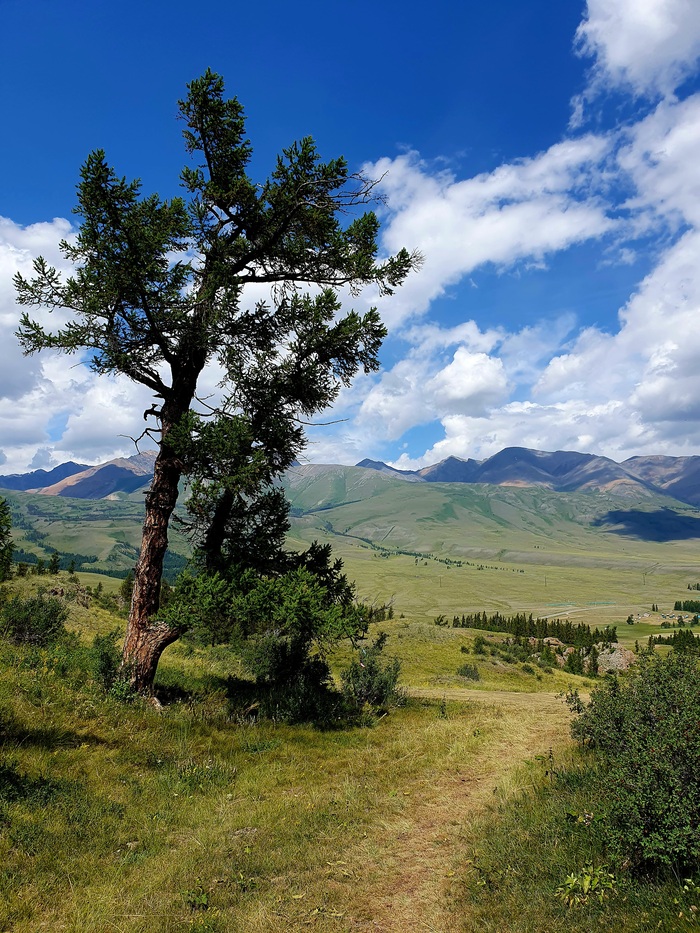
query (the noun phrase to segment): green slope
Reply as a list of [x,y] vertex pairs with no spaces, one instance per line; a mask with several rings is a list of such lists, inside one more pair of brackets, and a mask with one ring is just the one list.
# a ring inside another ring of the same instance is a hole
[[[381,602],[393,598],[396,613],[429,621],[436,615],[488,609],[572,616],[596,625],[623,624],[628,614],[649,612],[652,602],[667,610],[686,593],[688,584],[700,580],[700,512],[664,497],[635,499],[604,493],[556,493],[541,488],[451,484],[412,484],[375,472],[349,467],[298,467],[284,479],[295,516],[291,537],[298,547],[315,538],[332,544],[364,597]],[[643,624],[623,630],[626,641],[648,635]]]
[[[2,491],[10,506],[13,518],[13,541],[17,550],[46,559],[54,549],[67,558],[74,557],[77,568],[120,576],[133,567],[138,556],[143,518],[143,495],[136,501],[125,499],[88,500],[17,492]],[[189,550],[187,541],[174,527],[170,534],[168,569],[172,573],[182,562]]]
[[[370,470],[351,467],[311,465],[292,468],[283,481],[293,509],[289,546],[302,548],[315,539],[332,544],[362,596],[380,601],[394,598],[397,611],[418,619],[479,609],[526,610],[545,614],[575,612],[598,624],[620,624],[630,612],[644,612],[654,602],[667,609],[686,594],[688,584],[700,581],[700,512],[667,498],[625,498],[606,493],[556,493],[541,488],[429,483],[413,484]],[[132,567],[138,550],[143,512],[142,497],[92,501],[7,492],[16,519],[15,540],[18,547],[46,557],[54,547],[64,554],[90,555],[94,561],[84,568],[120,574]],[[189,546],[174,526],[171,536],[171,550],[182,559]]]

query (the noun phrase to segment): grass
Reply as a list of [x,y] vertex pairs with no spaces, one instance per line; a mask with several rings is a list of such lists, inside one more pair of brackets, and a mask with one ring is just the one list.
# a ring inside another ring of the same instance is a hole
[[[495,690],[521,693],[563,693],[571,684],[587,691],[593,683],[590,679],[572,675],[557,669],[549,673],[536,669],[532,674],[525,671],[522,663],[507,663],[498,655],[475,655],[472,650],[476,634],[486,635],[487,646],[504,645],[506,636],[469,629],[456,628],[400,619],[389,622],[378,623],[370,627],[369,638],[374,638],[380,632],[386,632],[388,636],[385,653],[400,660],[402,668],[401,683],[408,688],[432,688],[434,693],[451,689]],[[467,662],[476,665],[479,675],[478,681],[467,680],[457,674],[458,669]],[[336,652],[333,659],[335,669],[349,662],[350,648],[344,647]]]
[[175,704],[160,713],[143,703],[124,707],[103,697],[85,679],[58,674],[55,652],[11,652],[3,646],[0,656],[0,706],[3,804],[0,808],[0,926],[15,931],[208,931],[413,929],[418,915],[426,929],[457,932],[488,931],[693,929],[677,915],[695,902],[675,881],[639,883],[619,873],[608,899],[567,908],[555,892],[569,874],[606,861],[597,822],[578,821],[578,815],[600,814],[601,776],[585,774],[565,737],[568,715],[560,702],[545,708],[526,695],[515,705],[414,701],[370,728],[322,732],[311,727],[229,721],[223,701]]
[[[595,772],[579,754],[567,750],[543,761],[549,773],[533,775],[532,788],[507,801],[496,801],[487,812],[463,827],[466,856],[453,892],[456,911],[465,919],[460,930],[523,933],[540,930],[585,933],[598,929],[643,933],[648,930],[681,931],[697,929],[700,900],[697,890],[684,890],[683,878],[635,878],[611,863],[604,840],[605,798],[605,774]],[[588,866],[614,876],[601,901],[592,895],[568,906],[558,893],[572,874],[582,881]]]
[[[229,705],[224,680],[236,663],[229,651],[176,644],[162,657],[161,684],[179,687],[180,699],[159,712],[141,700],[128,706],[110,699],[93,680],[87,648],[32,650],[0,645],[0,929],[142,933],[302,930],[413,929],[418,915],[424,928],[457,933],[473,930],[523,930],[646,929],[645,923],[671,930],[678,885],[637,886],[622,878],[609,902],[569,910],[554,894],[569,872],[581,870],[594,851],[579,824],[567,823],[566,808],[582,813],[600,791],[578,778],[568,736],[568,711],[553,691],[574,681],[585,689],[586,681],[557,673],[540,681],[519,669],[490,673],[491,658],[459,650],[472,644],[474,632],[399,619],[375,627],[389,632],[388,652],[401,655],[405,684],[416,696],[371,727],[331,730],[255,722]],[[108,611],[72,604],[71,624],[86,646],[94,634],[120,624]],[[454,672],[466,659],[479,667],[481,681],[463,681]],[[14,581],[27,592],[46,578]]]
[[[127,706],[112,700],[93,682],[88,654],[0,648],[0,929],[24,931],[230,931],[416,929],[416,923],[439,932],[693,929],[686,917],[695,903],[676,881],[635,881],[618,870],[609,898],[568,908],[555,893],[567,876],[607,862],[598,827],[566,816],[599,811],[606,789],[598,776],[585,775],[568,739],[568,712],[555,695],[572,685],[587,693],[592,682],[557,670],[550,674],[472,650],[476,630],[434,626],[433,617],[485,609],[559,616],[600,626],[613,624],[628,647],[662,631],[653,603],[666,613],[697,579],[698,541],[635,541],[591,523],[621,503],[609,496],[558,496],[539,491],[421,487],[420,503],[409,485],[339,468],[333,475],[298,487],[291,545],[301,547],[314,538],[332,543],[363,598],[380,603],[392,599],[395,618],[372,627],[371,636],[387,631],[387,654],[399,657],[410,702],[370,727],[329,731],[256,722],[227,702],[226,679],[242,672],[230,650],[176,643],[163,654],[158,681],[171,700],[161,713],[141,701]],[[83,533],[71,517],[72,502],[39,498],[46,542],[84,553],[97,541],[105,562],[116,542],[130,543],[141,512],[134,502],[83,505]],[[70,626],[86,647],[94,636],[125,625],[104,608],[72,601]],[[69,587],[66,574],[13,581],[24,596],[40,587]],[[80,584],[115,591],[122,581],[80,572]],[[336,676],[350,654],[341,648],[332,659]],[[478,681],[457,675],[463,664],[475,665]],[[628,627],[627,615],[650,615]]]
[[318,929],[337,929],[340,918],[370,921],[376,905],[368,895],[370,886],[383,887],[387,880],[386,851],[396,859],[396,831],[409,838],[419,814],[452,809],[450,801],[440,799],[445,785],[500,762],[498,747],[510,726],[497,712],[451,704],[444,711],[435,703],[416,703],[384,719],[376,728],[321,732],[312,728],[229,722],[224,703],[178,704],[161,714],[143,704],[127,707],[112,703],[79,677],[72,682],[59,674],[55,653],[3,648],[0,688],[5,791],[0,838],[0,918],[6,929],[172,931],[185,928],[272,930],[312,925]]

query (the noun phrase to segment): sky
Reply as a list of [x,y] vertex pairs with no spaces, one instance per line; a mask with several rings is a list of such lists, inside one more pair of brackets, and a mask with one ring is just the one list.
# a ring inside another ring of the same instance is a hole
[[[310,429],[306,460],[352,464],[368,456],[410,470],[450,457],[485,459],[507,446],[590,452],[621,461],[640,454],[700,455],[700,8],[696,0],[519,0],[350,3],[212,0],[203,8],[178,0],[97,4],[90,0],[0,0],[0,473],[24,472],[73,460],[90,464],[136,453],[130,437],[139,434],[152,399],[144,387],[91,373],[78,357],[46,353],[24,358],[14,335],[19,319],[12,278],[16,270],[28,275],[38,254],[70,274],[57,242],[75,233],[75,185],[87,153],[101,147],[119,175],[142,179],[144,194],[179,195],[179,172],[187,160],[176,114],[186,83],[212,67],[245,107],[255,180],[266,178],[280,149],[310,134],[326,159],[344,155],[352,168],[380,180],[380,253],[387,256],[402,247],[422,252],[424,263],[392,297],[348,296],[346,309],[377,306],[388,329],[378,374],[360,375],[319,420],[336,424]],[[204,373],[202,392],[215,389],[216,371]]]

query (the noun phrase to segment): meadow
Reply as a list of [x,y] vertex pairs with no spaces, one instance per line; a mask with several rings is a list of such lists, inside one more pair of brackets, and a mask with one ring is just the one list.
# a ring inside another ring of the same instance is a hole
[[[70,622],[82,649],[0,647],[1,809],[0,928],[15,931],[206,931],[307,929],[346,931],[586,930],[605,924],[614,929],[675,929],[681,885],[664,880],[650,885],[622,879],[610,899],[570,909],[555,894],[567,875],[599,855],[599,843],[566,814],[592,810],[600,790],[585,778],[567,732],[571,714],[556,693],[573,685],[587,692],[593,681],[557,672],[539,680],[521,669],[489,671],[491,656],[466,655],[476,632],[404,618],[374,625],[370,635],[388,631],[388,651],[402,658],[406,703],[369,723],[332,729],[260,721],[231,702],[226,679],[238,666],[229,650],[177,643],[164,654],[158,681],[167,705],[159,711],[142,700],[127,704],[104,693],[96,679],[87,644],[122,621],[94,601],[88,606],[72,605]],[[479,666],[483,679],[475,685],[455,675],[466,656]],[[42,583],[34,576],[14,583],[26,593]],[[335,659],[336,672],[347,660],[340,651]]]
[[[369,930],[462,933],[488,931],[697,930],[697,891],[682,878],[662,875],[640,878],[612,864],[598,820],[605,812],[605,780],[569,738],[570,713],[560,694],[574,687],[586,698],[595,680],[502,660],[504,637],[485,632],[488,651],[475,654],[476,630],[434,624],[437,617],[485,609],[565,617],[594,626],[615,624],[623,644],[643,643],[696,579],[697,539],[664,540],[638,539],[596,522],[611,506],[593,496],[572,496],[554,502],[538,491],[507,490],[506,506],[496,508],[492,491],[471,490],[474,507],[461,512],[451,491],[436,487],[427,506],[380,479],[372,485],[368,506],[344,481],[332,494],[355,505],[297,496],[290,545],[300,547],[313,538],[331,541],[363,599],[392,606],[393,618],[372,625],[369,638],[387,633],[386,653],[401,660],[405,703],[363,722],[328,728],[260,720],[231,696],[231,683],[241,676],[240,660],[228,649],[179,641],[164,653],[156,685],[165,704],[161,710],[144,701],[124,702],[101,687],[90,646],[94,636],[123,628],[124,621],[97,596],[69,604],[74,643],[39,649],[0,644],[0,929],[16,931],[190,931]],[[566,878],[583,879],[587,870],[610,870],[613,880],[600,896],[566,906]],[[77,585],[63,572],[58,578],[30,576],[10,582],[15,592]],[[117,593],[121,580],[80,571],[80,585]],[[65,534],[72,518],[65,502],[43,528]],[[96,516],[70,544],[89,554],[91,529],[113,518]],[[352,654],[343,646],[331,658],[336,679]],[[448,507],[455,510],[435,527],[426,513]],[[478,680],[457,673],[465,662],[477,668]],[[653,514],[659,503],[642,503]]]

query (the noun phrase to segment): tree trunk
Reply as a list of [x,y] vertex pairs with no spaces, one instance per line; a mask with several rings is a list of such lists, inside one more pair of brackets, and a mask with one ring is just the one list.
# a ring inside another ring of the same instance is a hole
[[151,623],[140,627],[133,624],[130,617],[123,649],[122,669],[128,673],[131,686],[140,693],[150,693],[160,657],[164,649],[179,637],[181,631],[160,623]]
[[196,390],[197,380],[206,362],[206,345],[196,338],[204,326],[200,321],[194,321],[192,336],[183,338],[179,355],[170,363],[173,376],[172,386],[164,400],[160,415],[160,444],[154,467],[154,476],[146,499],[140,556],[135,568],[131,607],[123,649],[121,669],[127,674],[133,688],[142,693],[150,693],[162,651],[179,637],[181,630],[153,620],[159,609],[162,570],[168,543],[168,525],[178,499],[178,484],[182,474],[182,463],[170,440],[170,435],[189,411]]
[[215,506],[204,540],[202,549],[204,554],[206,570],[212,572],[222,569],[222,550],[226,535],[226,526],[234,501],[234,493],[228,488],[223,490]]
[[122,656],[122,670],[128,673],[132,687],[139,692],[150,692],[160,656],[163,650],[179,637],[179,630],[150,621],[158,611],[164,558],[168,543],[168,525],[178,497],[178,484],[182,471],[178,459],[168,445],[166,424],[164,422],[160,449],[155,462],[153,480],[147,497],[140,555],[135,569],[131,606]]

